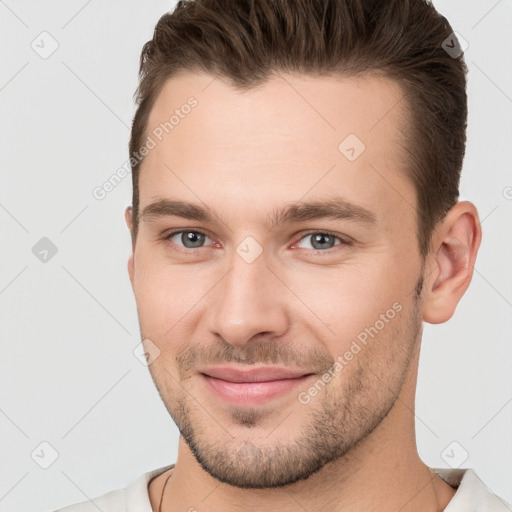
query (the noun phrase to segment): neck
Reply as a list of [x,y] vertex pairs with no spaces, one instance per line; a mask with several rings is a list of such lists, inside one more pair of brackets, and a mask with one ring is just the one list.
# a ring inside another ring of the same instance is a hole
[[329,464],[307,479],[285,487],[268,489],[240,489],[218,481],[205,472],[196,460],[183,438],[179,442],[178,457],[174,468],[152,481],[150,485],[150,497],[153,510],[157,512],[165,481],[172,471],[172,477],[167,484],[162,503],[162,512],[172,512],[180,510],[199,510],[207,508],[211,512],[228,512],[240,510],[240,503],[244,503],[244,509],[256,511],[295,511],[299,508],[310,511],[330,510],[334,512],[360,512],[375,508],[382,512],[435,512],[444,510],[456,491],[426,466],[417,455],[414,435],[410,436],[410,430],[396,430],[396,416],[405,414],[414,417],[414,412],[398,399],[396,405],[375,431],[350,452],[345,458]]

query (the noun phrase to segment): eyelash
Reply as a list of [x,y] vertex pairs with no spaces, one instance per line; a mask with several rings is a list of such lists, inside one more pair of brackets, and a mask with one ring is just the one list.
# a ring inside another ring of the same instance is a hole
[[[335,234],[329,231],[312,230],[312,231],[304,233],[293,245],[295,245],[306,237],[316,234],[328,235],[340,241],[340,243],[329,249],[324,250],[314,249],[301,249],[308,254],[319,255],[326,254],[330,254],[341,246],[350,245],[350,241]],[[166,234],[163,237],[164,240],[170,241],[175,235],[183,233],[198,233],[210,238],[208,234],[198,229],[183,229],[179,230],[176,230]],[[171,242],[173,244],[172,251],[188,254],[201,252],[205,250],[209,247],[201,247],[193,249],[185,248],[177,245]]]

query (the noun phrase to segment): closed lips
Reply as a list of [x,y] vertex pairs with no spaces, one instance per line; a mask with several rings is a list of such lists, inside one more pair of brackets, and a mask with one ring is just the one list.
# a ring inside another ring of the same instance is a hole
[[214,368],[208,368],[200,370],[204,375],[230,382],[248,383],[255,382],[265,382],[288,379],[294,379],[306,376],[311,374],[311,372],[303,371],[297,371],[284,368],[272,367],[266,367],[254,368],[242,370],[230,367],[216,367]]

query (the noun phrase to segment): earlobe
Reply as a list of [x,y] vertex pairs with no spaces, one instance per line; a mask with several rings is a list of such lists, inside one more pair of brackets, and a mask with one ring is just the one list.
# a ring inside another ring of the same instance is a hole
[[423,319],[427,322],[435,324],[445,322],[453,316],[457,305],[469,286],[473,273],[474,266],[481,239],[481,228],[476,208],[472,203],[465,201],[456,204],[448,213],[434,236],[431,260],[432,261],[430,278],[427,279],[427,284],[423,312]]

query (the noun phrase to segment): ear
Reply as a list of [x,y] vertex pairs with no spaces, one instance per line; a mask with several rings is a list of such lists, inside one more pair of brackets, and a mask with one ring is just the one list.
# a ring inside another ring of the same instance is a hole
[[434,233],[429,258],[431,263],[426,267],[431,269],[426,279],[424,308],[423,306],[423,320],[432,324],[443,323],[450,319],[454,313],[458,303],[469,286],[473,273],[474,266],[482,235],[481,227],[476,207],[467,200],[456,204],[450,210]]
[[132,251],[130,257],[129,257],[127,266],[128,270],[129,277],[133,289],[134,265],[134,260],[135,242],[133,232],[133,211],[132,206],[128,206],[125,211],[125,219],[128,229],[129,229],[132,242]]

